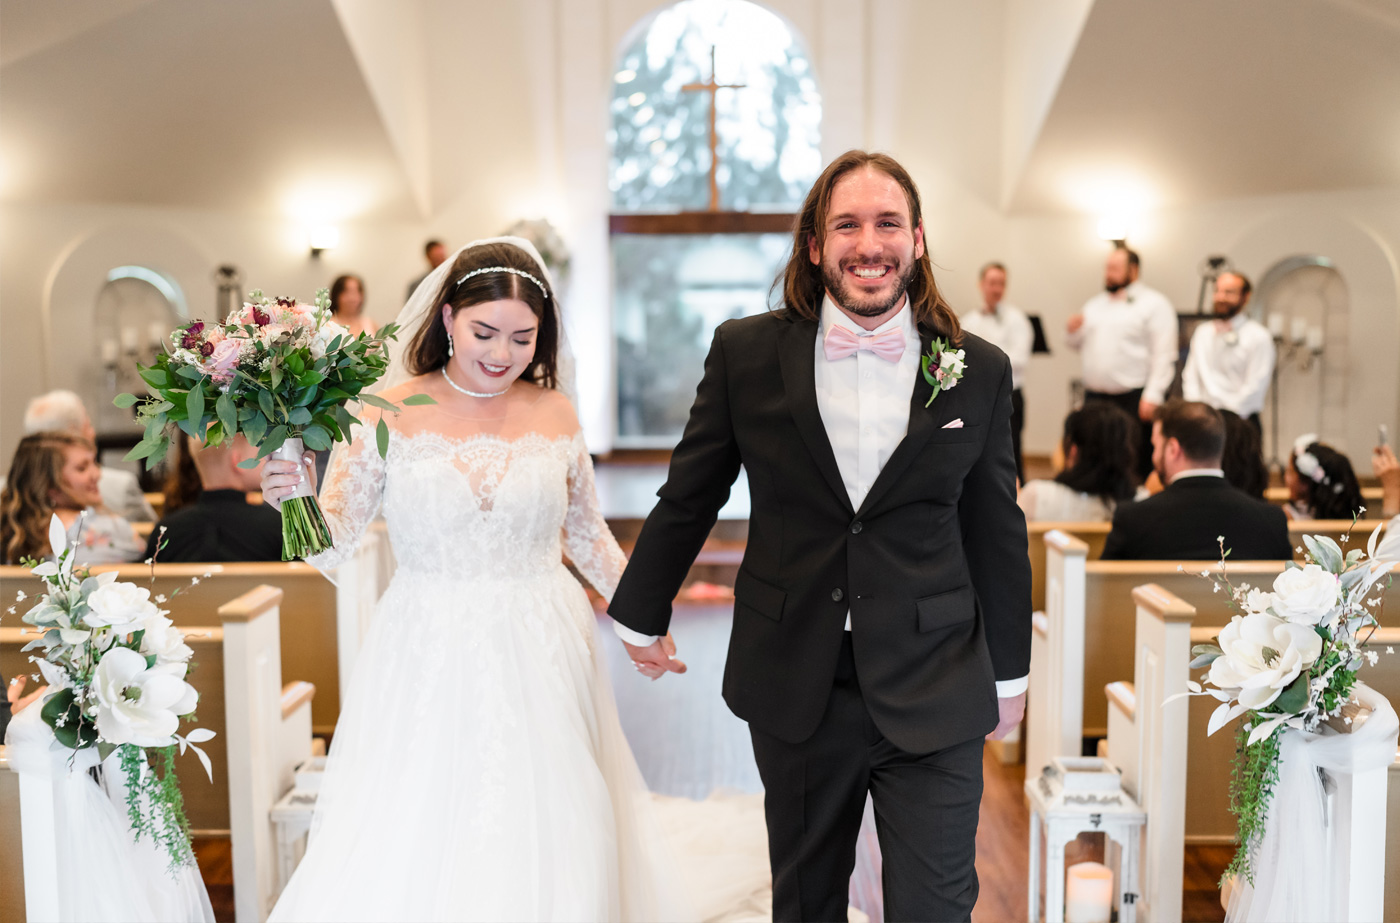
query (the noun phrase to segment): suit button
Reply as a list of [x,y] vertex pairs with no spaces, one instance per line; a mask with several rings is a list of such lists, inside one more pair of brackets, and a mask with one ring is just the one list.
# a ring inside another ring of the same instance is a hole
[[850,530],[852,534],[859,534],[863,529],[863,522],[857,521],[851,525]]
[[836,602],[842,601],[844,597],[844,592],[840,587],[832,590],[831,596],[832,600]]

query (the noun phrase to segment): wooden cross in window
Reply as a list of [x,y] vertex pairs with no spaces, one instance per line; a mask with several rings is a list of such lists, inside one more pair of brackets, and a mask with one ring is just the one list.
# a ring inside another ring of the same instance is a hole
[[719,212],[719,192],[717,180],[717,168],[719,163],[718,140],[716,123],[717,103],[717,90],[722,89],[736,89],[743,88],[747,85],[721,85],[716,82],[715,46],[711,47],[711,75],[707,82],[686,84],[682,87],[682,91],[700,91],[710,93],[709,120],[709,145],[711,156],[709,175],[709,183],[710,193],[708,211]]

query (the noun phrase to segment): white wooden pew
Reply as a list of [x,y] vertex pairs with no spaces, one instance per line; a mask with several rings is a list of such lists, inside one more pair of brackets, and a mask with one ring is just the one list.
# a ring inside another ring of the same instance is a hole
[[[1200,721],[1189,721],[1187,699],[1165,700],[1185,689],[1193,635],[1194,608],[1156,586],[1137,588],[1135,682],[1113,683],[1106,688],[1109,711],[1105,756],[1123,770],[1124,788],[1136,796],[1148,813],[1144,863],[1144,895],[1149,908],[1147,920],[1179,919],[1187,808],[1202,773],[1210,773],[1218,784],[1228,783],[1229,751],[1210,747]],[[1350,836],[1327,846],[1343,878],[1348,922],[1396,918],[1385,905],[1387,817],[1400,814],[1400,796],[1387,783],[1394,767],[1339,779],[1330,809],[1336,816],[1349,815]]]
[[[263,585],[218,608],[222,627],[205,629],[189,639],[207,668],[192,677],[198,684],[201,672],[209,679],[213,659],[222,667],[222,709],[213,708],[221,697],[209,694],[201,701],[202,726],[218,725],[220,734],[206,748],[214,759],[214,776],[227,787],[233,858],[235,913],[239,923],[265,920],[277,896],[275,835],[268,813],[273,803],[292,786],[292,769],[311,757],[311,703],[315,688],[307,683],[281,684],[279,608],[283,595],[280,589]],[[56,919],[52,896],[58,893],[61,862],[54,854],[55,819],[50,786],[35,785],[20,777],[18,787],[1,757],[0,804],[0,831],[13,829],[15,800],[20,803],[19,836],[4,842],[17,844],[23,857],[23,888],[11,877],[4,878],[6,894],[24,892],[23,913],[31,920]],[[197,776],[180,768],[187,799],[197,801],[192,786],[208,783],[196,763]],[[0,872],[9,871],[13,861],[0,861]],[[197,762],[188,754],[176,763]],[[220,748],[228,755],[222,760],[216,758]]]
[[1046,608],[1033,616],[1032,651],[1025,726],[1027,777],[1035,777],[1057,756],[1076,756],[1080,754],[1083,725],[1085,625],[1085,568],[1089,544],[1062,531],[1052,530],[1043,535],[1046,561],[1045,590]]

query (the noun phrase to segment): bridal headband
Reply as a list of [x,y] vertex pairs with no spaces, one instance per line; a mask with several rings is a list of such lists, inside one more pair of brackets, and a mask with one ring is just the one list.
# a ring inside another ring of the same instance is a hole
[[513,274],[528,279],[539,287],[545,298],[549,298],[548,290],[542,281],[531,274],[522,270],[510,267],[500,266],[492,266],[474,270],[466,274],[457,280],[456,284],[459,285],[471,278],[482,274],[500,272]]

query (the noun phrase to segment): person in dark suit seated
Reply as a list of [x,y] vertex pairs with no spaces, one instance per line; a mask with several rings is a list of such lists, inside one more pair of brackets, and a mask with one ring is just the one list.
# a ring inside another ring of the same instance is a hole
[[1158,408],[1154,416],[1152,438],[1154,467],[1166,489],[1149,498],[1117,508],[1102,556],[1104,560],[1217,560],[1221,554],[1221,538],[1232,560],[1272,560],[1292,558],[1287,521],[1282,509],[1231,486],[1221,469],[1226,427],[1219,412],[1205,403],[1172,400]]
[[278,561],[282,559],[281,514],[264,504],[249,504],[247,493],[259,490],[262,464],[249,469],[238,468],[239,463],[255,456],[257,452],[240,436],[220,446],[212,448],[187,438],[183,449],[191,455],[203,486],[195,502],[166,515],[157,523],[146,548],[146,558],[157,556],[157,546],[162,543],[157,560],[162,563],[201,562]]

